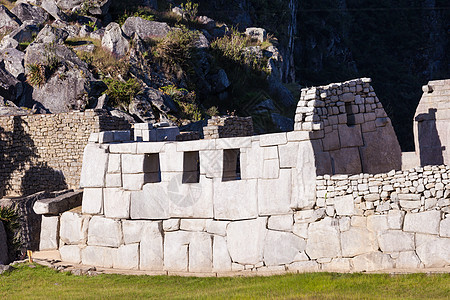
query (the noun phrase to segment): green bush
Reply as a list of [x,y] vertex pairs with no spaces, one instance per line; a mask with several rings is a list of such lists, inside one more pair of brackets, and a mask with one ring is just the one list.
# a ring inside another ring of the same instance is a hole
[[141,88],[140,84],[134,77],[126,81],[123,81],[111,78],[107,78],[103,80],[108,87],[108,88],[105,92],[108,96],[112,105],[116,107],[120,107],[124,109],[124,110],[128,110],[129,105],[134,96],[135,96],[140,92]]
[[38,87],[45,83],[46,79],[45,74],[45,66],[41,65],[43,64],[28,64],[27,67],[28,71],[27,78],[27,82],[32,86],[38,86]]
[[165,69],[169,72],[189,71],[192,66],[192,62],[191,60],[195,51],[195,42],[198,38],[198,34],[196,31],[192,31],[183,26],[170,32],[168,35],[161,40],[157,42],[153,54],[154,56]]
[[196,19],[198,11],[198,3],[194,3],[189,0],[185,3],[181,3],[181,9],[184,17],[189,20],[192,21],[193,21]]
[[202,119],[202,115],[201,110],[197,102],[196,95],[194,91],[189,92],[189,91],[183,88],[178,88],[174,85],[170,85],[159,88],[163,93],[171,97],[180,109],[181,113],[180,118],[187,119],[191,121],[198,121]]

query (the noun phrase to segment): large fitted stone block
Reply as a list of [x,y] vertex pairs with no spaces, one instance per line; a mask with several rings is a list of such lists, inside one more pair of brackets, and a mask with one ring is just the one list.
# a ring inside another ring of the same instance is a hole
[[177,231],[175,232],[169,232],[165,233],[164,244],[164,269],[169,271],[188,272],[188,259],[189,243],[191,232]]
[[292,231],[293,227],[293,223],[294,219],[293,218],[293,214],[289,214],[287,215],[278,215],[270,216],[268,220],[268,229],[278,230],[285,231]]
[[349,147],[361,146],[364,144],[363,143],[360,126],[359,125],[349,126],[345,125],[338,125],[339,137],[340,143],[342,148]]
[[121,218],[126,219],[130,217],[130,201],[131,193],[122,189],[118,188],[104,188],[104,211],[105,217],[110,218]]
[[284,214],[287,213],[292,212],[291,205],[291,193],[292,195],[291,186],[292,179],[291,176],[291,169],[280,169],[280,175],[278,179],[258,179],[258,210],[260,215]]
[[145,225],[151,222],[151,221],[126,220],[125,220],[122,221],[122,226],[124,243],[127,244],[139,243],[141,240],[143,234],[143,230]]
[[263,253],[264,241],[266,234],[266,218],[257,218],[259,219],[231,222],[227,228],[227,244],[229,252],[233,262],[243,264],[257,264],[263,260]]
[[140,247],[140,270],[162,270],[164,262],[163,243],[163,237],[162,233],[161,222],[146,222],[143,226],[142,231]]
[[135,244],[123,245],[118,248],[115,252],[115,256],[113,258],[113,268],[124,269],[128,269],[135,270],[139,268],[139,244]]
[[278,145],[282,145],[287,143],[287,137],[286,132],[281,132],[283,133],[276,133],[261,135],[260,138],[260,146],[262,147]]
[[176,144],[166,144],[164,148],[165,152],[161,153],[160,154],[161,172],[182,172],[183,170],[183,152],[177,152],[176,149]]
[[277,159],[267,159],[269,160],[264,160],[263,164],[262,177],[262,178],[267,179],[274,179],[279,178],[280,167],[279,166],[279,160]]
[[74,212],[69,211],[62,214],[60,220],[60,237],[62,241],[66,244],[81,244],[86,242],[87,236],[87,230],[88,226],[89,218],[88,216],[83,216],[79,214]]
[[182,184],[182,176],[180,173],[167,183],[167,193],[169,200],[169,213],[170,217],[199,218],[213,218],[213,180],[209,179],[204,176],[200,176],[199,183]]
[[352,259],[353,265],[353,270],[357,272],[370,271],[374,271],[386,269],[392,269],[394,266],[394,262],[391,257],[387,254],[382,253],[378,252],[371,252],[373,253],[368,253],[357,256]]
[[58,249],[59,239],[59,216],[47,216],[43,215],[41,221],[41,227],[40,238],[39,249],[40,251],[45,250],[53,250]]
[[122,174],[118,173],[111,174],[107,173],[106,175],[105,184],[106,187],[122,187]]
[[290,142],[289,144],[283,145],[278,146],[279,152],[280,164],[280,168],[293,168],[296,166],[297,160],[298,147],[298,143],[294,142]]
[[208,272],[212,270],[212,262],[213,258],[212,247],[212,238],[210,234],[202,232],[193,232],[190,237],[189,248],[189,272]]
[[93,216],[89,223],[88,236],[88,245],[93,246],[119,247],[120,244],[122,244],[122,238],[121,225],[120,221],[115,220],[106,218],[99,216]]
[[416,269],[420,267],[420,261],[418,257],[415,252],[416,251],[408,251],[404,252],[400,252],[398,258],[396,258],[395,263],[397,269]]
[[323,150],[325,151],[329,151],[341,149],[340,148],[339,134],[337,130],[333,130],[332,132],[326,133],[322,141],[323,143]]
[[103,212],[103,189],[101,188],[85,188],[83,192],[82,207],[82,212],[88,214],[102,214]]
[[146,157],[144,154],[122,154],[121,160],[122,162],[122,173],[131,174],[142,173],[147,172]]
[[257,180],[238,180],[223,182],[219,179],[214,179],[214,218],[221,220],[234,220],[254,218],[258,216],[257,201]]
[[131,197],[131,204],[130,213],[132,219],[165,219],[169,218],[169,200],[168,196],[166,192],[166,183],[148,183],[150,184],[145,184],[142,191],[132,192]]
[[84,150],[80,182],[80,187],[84,188],[89,187],[103,187],[105,184],[105,177],[108,165],[108,153],[97,145],[95,144],[88,144]]
[[398,230],[389,230],[387,231],[383,231],[378,233],[377,237],[379,242],[380,249],[384,252],[395,252],[410,251],[415,249],[414,234],[405,232]]
[[367,217],[367,227],[370,231],[374,232],[378,232],[387,230],[389,229],[388,222],[388,217],[385,215],[372,215]]
[[357,147],[353,147],[349,148],[343,148],[339,150],[329,152],[334,163],[334,170],[335,174],[356,174],[361,173],[362,169],[361,165],[361,161],[359,151]]
[[411,232],[423,233],[434,234],[439,234],[439,225],[441,218],[441,211],[424,211],[426,212],[414,213],[407,213],[404,220],[404,231]]
[[223,168],[223,151],[212,150],[199,151],[200,169],[200,174],[204,175],[208,178],[219,178],[222,176]]
[[400,210],[390,210],[388,213],[388,227],[391,229],[402,229],[405,212]]
[[434,238],[428,238],[428,241],[417,245],[416,252],[418,256],[422,262],[427,268],[448,266],[450,263],[450,238],[440,238],[436,237]]
[[349,230],[341,233],[341,243],[342,255],[345,257],[351,257],[362,254],[377,251],[378,249],[378,245],[374,234],[370,232],[364,228],[356,228],[354,227]]
[[247,148],[251,147],[252,138],[251,136],[249,137],[239,137],[225,138],[221,138],[216,140],[216,149],[230,149]]
[[300,209],[311,208],[314,206],[316,198],[316,174],[315,159],[313,147],[310,141],[298,142],[299,147],[297,155],[297,164],[296,168],[292,170],[292,194],[291,207]]
[[241,153],[241,179],[255,179],[259,178],[262,173],[263,167],[264,157],[264,153],[263,148],[259,146],[259,142],[252,142],[252,148],[248,148],[245,153]]
[[121,173],[121,155],[119,154],[111,154],[109,155],[108,166],[108,173]]
[[63,262],[73,263],[76,264],[80,264],[81,262],[81,250],[80,246],[76,245],[63,245],[59,250],[60,255]]
[[209,234],[210,233],[217,235],[224,236],[226,235],[226,229],[228,225],[231,222],[227,221],[218,221],[212,220],[206,223],[206,230]]
[[103,247],[93,246],[88,246],[81,250],[82,264],[87,265],[92,265],[97,267],[112,268],[113,266],[114,258],[116,254],[117,250],[116,248]]
[[355,214],[355,206],[354,202],[353,197],[352,195],[345,195],[347,196],[336,197],[334,200],[334,207],[336,211],[336,214],[339,215],[344,216],[342,215],[350,216]]
[[341,255],[340,238],[339,228],[337,220],[330,218],[326,218],[322,220],[311,224],[310,223],[308,230],[308,236],[306,248],[306,252],[311,259],[324,258],[331,258],[336,257]]
[[231,271],[231,266],[232,264],[230,256],[228,252],[226,239],[224,237],[220,236],[214,236],[213,241],[213,271],[220,272],[224,272]]
[[266,266],[271,266],[287,264],[293,262],[296,256],[300,251],[304,251],[306,244],[305,240],[291,233],[268,230],[265,240],[264,247],[264,261]]
[[124,174],[122,175],[122,179],[123,189],[131,191],[135,191],[142,190],[142,188],[146,181],[146,176],[150,176],[144,173],[139,173],[141,174]]
[[441,237],[445,237],[449,238],[450,236],[450,217],[445,218],[447,219],[441,220],[440,225],[439,233]]

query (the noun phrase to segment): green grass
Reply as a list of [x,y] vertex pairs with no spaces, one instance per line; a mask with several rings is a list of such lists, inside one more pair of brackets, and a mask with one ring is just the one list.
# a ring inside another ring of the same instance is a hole
[[450,274],[427,275],[423,274],[397,275],[393,276],[386,274],[343,274],[327,273],[293,274],[280,276],[262,277],[204,278],[186,277],[103,275],[90,277],[86,276],[75,276],[68,273],[59,273],[51,269],[40,266],[31,268],[26,265],[20,265],[17,270],[0,276],[0,299],[46,299],[61,298],[78,299],[101,298],[114,299],[159,298],[181,299],[192,298],[250,298],[254,299],[263,298],[274,298],[295,299],[299,298],[316,299],[427,299],[448,299],[450,292]]

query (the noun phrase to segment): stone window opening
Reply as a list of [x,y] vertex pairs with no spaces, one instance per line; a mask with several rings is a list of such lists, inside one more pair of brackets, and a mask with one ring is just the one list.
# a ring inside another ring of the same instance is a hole
[[182,183],[199,183],[200,177],[200,165],[199,152],[197,151],[192,151],[188,152],[184,152],[183,161],[183,168]]
[[350,102],[346,102],[345,105],[345,111],[347,115],[347,126],[351,127],[356,125],[355,116],[353,109],[352,103]]
[[222,181],[240,180],[241,178],[240,161],[240,149],[227,149],[223,150],[223,170]]
[[159,153],[152,153],[150,154],[145,154],[144,163],[145,176],[144,177],[144,183],[154,183],[161,182],[161,177],[160,162]]

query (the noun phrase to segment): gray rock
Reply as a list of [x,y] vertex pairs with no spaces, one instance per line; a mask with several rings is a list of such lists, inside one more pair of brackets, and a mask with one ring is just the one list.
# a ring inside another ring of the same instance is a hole
[[131,38],[135,32],[141,39],[156,38],[161,38],[166,36],[170,32],[170,28],[166,23],[146,20],[139,17],[129,17],[125,22],[122,27],[123,32],[129,37]]
[[306,243],[305,240],[291,233],[285,232],[281,232],[269,230],[266,235],[264,249],[264,260],[266,266],[272,266],[286,264],[293,262],[295,257],[300,251],[304,251]]
[[17,41],[9,36],[10,35],[7,35],[1,40],[0,45],[0,49],[2,50],[10,48],[15,49],[17,49],[19,45],[18,41]]
[[412,232],[432,234],[439,234],[439,226],[441,218],[441,212],[436,210],[432,211],[428,211],[417,213],[407,213],[404,219],[404,226],[403,230],[407,232]]
[[107,94],[104,94],[97,99],[97,103],[95,109],[102,109],[106,108],[106,107],[108,103],[109,98]]
[[108,112],[112,115],[110,116],[121,118],[127,121],[131,124],[135,123],[136,121],[131,115],[126,112],[125,112],[121,110],[116,109],[112,109]]
[[[84,0],[57,0],[56,2],[57,6],[64,10],[71,10],[78,7],[79,6],[85,2]],[[92,1],[86,1],[88,3]]]
[[6,265],[0,264],[0,275],[7,272],[10,272],[15,268],[10,265]]
[[52,23],[52,26],[57,28],[65,30],[68,34],[68,38],[75,38],[79,36],[80,29],[81,27],[78,23],[74,24],[72,24],[68,22],[60,20],[57,20]]
[[0,97],[1,97],[6,100],[11,100],[9,101],[15,102],[19,99],[23,92],[23,84],[11,74],[7,71],[3,65],[0,65]]
[[89,223],[88,236],[88,245],[91,246],[119,247],[122,243],[122,238],[121,225],[120,221],[106,218],[99,216],[93,216]]
[[46,250],[54,250],[58,249],[59,235],[59,216],[46,216],[42,216],[41,225],[40,239],[39,244],[39,251]]
[[105,32],[102,41],[102,46],[104,47],[114,54],[118,56],[123,56],[127,53],[130,48],[130,44],[122,31],[119,24],[112,22],[105,28]]
[[[53,27],[50,25],[45,25],[45,26],[39,33],[33,43],[33,44],[38,43],[48,43],[61,44],[68,38],[69,34],[68,32],[64,30],[59,28]],[[39,54],[42,55],[42,53]]]
[[212,90],[215,93],[221,93],[231,85],[231,83],[228,78],[226,72],[222,69],[220,69],[216,74],[212,74],[208,76],[208,81],[210,82]]
[[245,35],[251,38],[252,39],[257,40],[262,43],[267,38],[267,34],[265,29],[264,28],[250,27],[248,28],[246,28]]
[[311,259],[322,258],[331,258],[336,257],[341,255],[340,238],[338,222],[334,223],[334,219],[330,218],[326,218],[320,221],[310,224],[308,230],[308,238],[306,248],[306,252]]
[[11,48],[7,48],[9,49],[0,50],[0,60],[2,60],[5,66],[5,69],[15,77],[17,78],[25,73],[24,62],[24,53],[16,49]]
[[88,10],[89,13],[96,16],[105,16],[108,12],[110,6],[112,2],[112,0],[95,0],[90,6]]
[[0,32],[7,32],[14,29],[19,27],[22,23],[16,16],[3,5],[0,5]]
[[417,245],[416,252],[418,256],[422,262],[427,268],[432,267],[442,267],[450,265],[450,239],[447,238],[429,237],[427,241],[419,245]]
[[294,120],[290,118],[283,116],[277,113],[272,113],[271,116],[273,123],[277,126],[279,130],[284,132],[291,131],[294,129]]
[[215,26],[215,21],[212,19],[206,16],[199,16],[197,19],[198,23],[199,23],[205,26],[205,29],[209,31],[213,29]]
[[141,94],[143,97],[161,112],[167,113],[170,112],[176,112],[179,110],[178,109],[174,101],[169,96],[165,95],[161,92],[160,91],[153,88],[148,87],[143,90]]
[[203,33],[199,32],[198,32],[196,41],[194,42],[194,46],[199,49],[204,49],[209,48],[210,44],[209,41]]
[[7,237],[6,232],[4,228],[3,222],[0,219],[0,265],[8,264],[9,263],[8,248],[7,241]]
[[21,22],[29,21],[38,26],[46,22],[49,18],[49,14],[43,9],[41,7],[22,2],[15,5],[13,9],[10,11],[13,13],[19,18]]
[[43,0],[41,4],[41,7],[51,15],[55,20],[59,20],[68,21],[68,18],[66,14],[59,8],[54,0]]
[[20,43],[25,42],[32,42],[34,38],[39,32],[39,28],[35,25],[26,24],[22,24],[21,26],[10,33],[9,36],[15,40]]
[[128,108],[129,112],[138,119],[142,121],[143,122],[150,123],[154,123],[156,119],[156,118],[151,105],[145,98],[143,95],[137,95],[131,102]]

